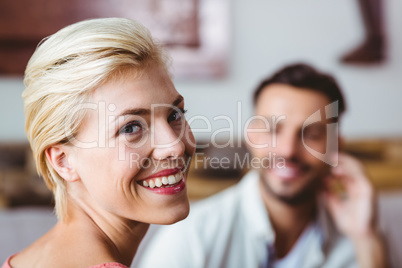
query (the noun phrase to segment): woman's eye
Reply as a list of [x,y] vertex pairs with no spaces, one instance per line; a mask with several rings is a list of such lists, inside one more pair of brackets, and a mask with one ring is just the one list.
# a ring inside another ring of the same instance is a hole
[[130,122],[124,126],[119,130],[119,134],[136,134],[140,133],[142,129],[142,125],[140,123],[136,122]]
[[175,110],[170,114],[168,118],[168,122],[179,121],[183,118],[183,116],[187,111],[183,109],[179,109],[179,111]]

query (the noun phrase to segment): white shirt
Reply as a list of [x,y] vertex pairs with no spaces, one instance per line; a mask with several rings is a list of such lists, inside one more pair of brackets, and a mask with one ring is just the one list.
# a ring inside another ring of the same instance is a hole
[[273,264],[273,268],[279,268],[298,267],[299,263],[303,263],[304,261],[305,253],[307,249],[309,242],[310,239],[315,239],[316,234],[314,232],[318,232],[318,228],[312,224],[310,224],[303,232],[300,237],[287,255],[281,259],[277,260],[275,260]]
[[[259,177],[257,171],[251,171],[236,185],[216,195],[195,204],[191,207],[189,218],[173,225],[160,227],[158,231],[147,245],[144,251],[136,256],[138,267],[143,268],[155,268],[159,267],[174,268],[199,268],[203,267],[218,268],[224,267],[237,268],[267,267],[268,263],[271,265],[276,263],[280,268],[281,263],[276,260],[268,261],[268,247],[273,245],[275,234],[269,221],[268,215],[260,195],[258,183]],[[307,231],[306,238],[296,244],[302,243],[301,249],[302,254],[300,258],[296,258],[298,262],[297,266],[285,266],[287,267],[308,268],[317,267],[330,268],[357,267],[353,246],[347,239],[339,234],[333,227],[326,212],[320,210],[316,223],[313,223],[311,232]],[[294,248],[296,252],[291,254],[299,255],[300,250]]]

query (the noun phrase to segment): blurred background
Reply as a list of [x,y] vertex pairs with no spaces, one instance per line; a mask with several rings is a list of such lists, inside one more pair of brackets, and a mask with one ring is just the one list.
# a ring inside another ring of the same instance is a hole
[[[334,75],[344,90],[348,108],[341,125],[341,132],[346,141],[345,150],[360,158],[366,166],[373,182],[380,193],[380,211],[383,227],[391,238],[391,242],[402,250],[402,238],[397,223],[402,222],[402,213],[399,207],[402,201],[402,125],[400,118],[402,114],[402,15],[402,0],[373,0],[374,8],[368,8],[361,5],[362,1],[344,0],[331,1],[311,0],[294,1],[256,0],[151,0],[53,1],[49,0],[21,1],[3,0],[0,4],[0,208],[0,262],[9,255],[23,248],[49,229],[55,220],[51,212],[51,195],[35,172],[24,130],[24,119],[21,95],[24,88],[22,80],[23,71],[30,56],[40,40],[68,24],[87,18],[121,16],[139,20],[150,29],[156,38],[166,45],[173,59],[174,81],[177,89],[185,98],[189,118],[193,118],[191,125],[198,143],[208,145],[214,132],[228,127],[227,121],[213,119],[222,115],[232,118],[235,130],[233,138],[222,132],[216,136],[223,144],[231,138],[242,140],[242,128],[245,122],[252,114],[251,94],[261,80],[284,65],[296,62],[306,62]],[[200,200],[237,182],[246,171],[242,169],[214,170],[192,168],[189,181],[189,193],[192,200]],[[211,147],[201,150],[205,155],[220,156],[246,152],[240,141],[233,147],[219,149]],[[211,131],[205,131],[206,127],[204,120],[196,120],[197,116],[205,116],[211,123]]]

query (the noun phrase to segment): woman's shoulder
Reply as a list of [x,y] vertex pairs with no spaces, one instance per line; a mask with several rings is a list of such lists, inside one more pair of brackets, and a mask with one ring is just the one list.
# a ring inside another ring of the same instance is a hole
[[[90,268],[129,268],[126,266],[117,262],[104,251],[98,249],[96,245],[92,246],[91,250],[85,250],[80,246],[75,246],[68,243],[62,247],[57,243],[53,243],[51,245],[43,245],[40,247],[35,243],[18,253],[8,258],[7,260],[1,268],[26,267],[32,267],[32,263],[36,263],[38,267],[75,267],[82,266]],[[66,254],[57,254],[62,251]],[[99,263],[101,264],[93,265],[95,263]],[[103,256],[100,259],[99,256]]]
[[[114,262],[108,262],[110,263],[105,263],[93,266],[88,267],[90,268],[130,268],[120,263]],[[12,268],[11,264],[10,266],[10,260],[17,254],[13,254],[15,255],[10,256],[4,263],[1,267],[2,268]]]
[[[90,268],[130,268],[122,264],[116,262],[112,262],[110,263],[105,263],[89,267]],[[11,257],[12,258],[13,258],[15,254],[7,258],[7,259],[1,267],[2,268],[12,268],[10,264]]]

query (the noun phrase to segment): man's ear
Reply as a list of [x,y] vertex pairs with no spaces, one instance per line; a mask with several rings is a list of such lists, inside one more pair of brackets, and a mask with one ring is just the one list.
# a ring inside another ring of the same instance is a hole
[[45,153],[48,160],[57,173],[65,180],[71,182],[76,181],[80,178],[79,177],[77,173],[68,160],[69,152],[70,152],[68,147],[64,145],[55,145],[46,149]]

